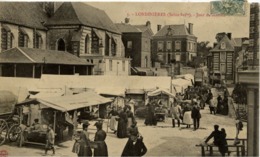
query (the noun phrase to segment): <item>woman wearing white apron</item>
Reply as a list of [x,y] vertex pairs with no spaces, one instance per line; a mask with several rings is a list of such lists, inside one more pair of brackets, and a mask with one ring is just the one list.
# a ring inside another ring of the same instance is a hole
[[116,110],[116,108],[117,107],[113,106],[111,111],[109,113],[109,117],[112,117],[110,118],[110,122],[109,126],[112,131],[114,131],[114,133],[116,133],[118,125],[117,119],[119,114],[118,113]]

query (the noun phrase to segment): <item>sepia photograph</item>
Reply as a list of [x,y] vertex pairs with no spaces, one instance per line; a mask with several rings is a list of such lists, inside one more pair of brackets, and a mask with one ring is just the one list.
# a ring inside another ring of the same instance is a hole
[[0,157],[41,156],[72,157],[103,157],[180,156],[244,156],[259,156],[259,2],[243,0],[192,1],[188,0],[170,1],[60,1],[8,1],[0,0]]

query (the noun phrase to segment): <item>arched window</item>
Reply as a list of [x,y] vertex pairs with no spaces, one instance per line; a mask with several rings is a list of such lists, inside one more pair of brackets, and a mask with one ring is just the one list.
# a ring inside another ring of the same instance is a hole
[[117,45],[117,43],[116,38],[115,40],[112,36],[111,47],[111,52],[112,56],[116,56],[116,53],[117,49],[116,51]]
[[4,27],[3,25],[1,32],[2,32],[1,35],[2,44],[1,45],[2,51],[5,50],[12,48],[12,45],[13,35],[11,31],[8,27]]
[[65,43],[63,39],[59,39],[57,43],[57,50],[60,51],[65,51]]
[[90,40],[88,35],[86,35],[85,42],[85,53],[89,53],[90,45]]
[[33,37],[34,41],[34,48],[42,48],[42,44],[43,40],[41,35],[38,31],[34,31],[34,39]]
[[28,35],[25,31],[24,29],[20,28],[19,29],[18,44],[19,47],[28,47]]

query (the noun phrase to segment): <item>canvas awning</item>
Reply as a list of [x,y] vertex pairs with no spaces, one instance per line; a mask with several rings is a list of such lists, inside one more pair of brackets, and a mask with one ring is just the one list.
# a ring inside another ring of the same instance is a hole
[[[92,91],[88,91],[86,92],[78,94],[54,97],[36,98],[37,101],[41,103],[41,104],[54,109],[64,112],[68,111],[82,108],[90,106],[108,103],[108,102],[112,102],[112,99],[107,98],[103,97]],[[35,100],[33,99],[32,99],[33,101]]]
[[168,95],[170,97],[175,97],[173,94],[166,90],[162,89],[157,89],[153,91],[148,93],[148,95],[147,93],[148,97],[157,96],[163,94]]

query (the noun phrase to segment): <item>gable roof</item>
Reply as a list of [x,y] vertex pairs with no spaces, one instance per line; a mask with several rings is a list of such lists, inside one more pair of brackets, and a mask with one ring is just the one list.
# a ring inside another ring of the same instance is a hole
[[[234,51],[234,44],[227,36],[226,34],[221,40],[219,43],[218,41],[218,43],[214,48],[210,50],[210,52],[221,51]],[[226,45],[225,49],[221,49],[221,43],[223,43],[223,41]]]
[[168,31],[169,26],[172,30],[172,36],[188,35],[194,36],[194,35],[189,33],[188,28],[184,25],[186,24],[182,24],[178,25],[166,25],[153,36],[155,37],[159,37],[166,36],[168,32]]
[[25,2],[0,2],[0,22],[4,22],[13,24],[20,25],[31,28],[44,29],[46,29],[43,25],[42,23],[47,21],[47,14],[44,12],[42,7],[42,3],[36,2],[29,2],[31,3]]
[[79,2],[64,2],[58,9],[52,17],[46,22],[46,26],[50,26],[69,25],[83,25],[96,28],[102,29],[116,33],[119,33],[119,31],[115,25],[109,17],[105,12],[105,11],[98,9],[87,4]]
[[1,54],[0,52],[0,63],[37,63],[56,64],[76,65],[92,65],[84,60],[84,59],[79,58],[76,56],[64,51],[47,50],[30,48],[23,48],[19,47],[18,49],[17,47],[2,52]]

